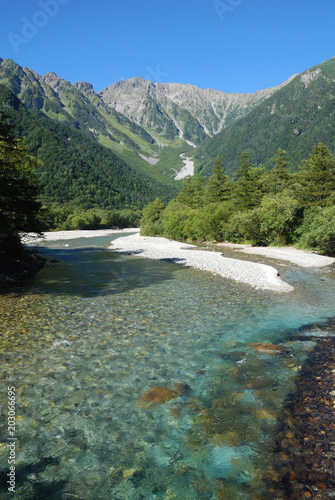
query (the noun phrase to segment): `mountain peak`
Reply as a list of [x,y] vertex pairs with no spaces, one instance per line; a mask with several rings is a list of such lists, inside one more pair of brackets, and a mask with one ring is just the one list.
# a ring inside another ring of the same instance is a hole
[[46,83],[54,89],[58,87],[61,83],[65,83],[69,84],[71,83],[59,77],[53,72],[48,72],[42,77],[45,82]]
[[77,81],[79,82],[75,82],[72,86],[83,92],[90,92],[88,93],[94,92],[93,87],[94,86],[90,83],[85,82],[81,81]]
[[98,93],[98,94],[102,94],[107,93],[105,92],[113,89],[113,91],[123,89],[121,90],[130,89],[142,89],[146,91],[150,88],[154,86],[151,80],[145,80],[141,77],[132,77],[127,79],[118,81],[107,87],[99,92]]
[[58,79],[59,77],[53,72],[50,72],[46,73],[43,77],[45,80],[50,79],[48,80]]

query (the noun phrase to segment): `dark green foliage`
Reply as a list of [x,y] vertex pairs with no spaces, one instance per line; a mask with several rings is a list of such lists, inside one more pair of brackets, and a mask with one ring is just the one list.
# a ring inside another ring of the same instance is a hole
[[260,203],[262,195],[262,178],[263,170],[259,167],[253,166],[250,162],[250,155],[243,151],[241,154],[240,166],[236,173],[236,180],[233,186],[233,198],[235,199],[240,210],[253,208]]
[[192,219],[192,238],[188,237],[189,239],[202,241],[203,240],[211,241],[215,240],[219,241],[224,239],[229,226],[229,221],[231,216],[234,212],[234,207],[231,201],[224,201],[219,203],[211,203],[204,206],[202,210],[197,210]]
[[231,192],[231,184],[229,178],[225,172],[223,163],[219,155],[214,162],[213,167],[213,173],[206,184],[206,187],[204,195],[208,203],[221,202],[230,198]]
[[138,227],[142,212],[128,209],[118,210],[103,210],[98,208],[94,209],[84,210],[72,205],[66,205],[60,206],[55,204],[49,207],[43,207],[41,217],[41,223],[43,231],[54,230],[101,229],[125,228],[130,227]]
[[40,189],[37,182],[36,173],[36,168],[38,163],[35,158],[29,156],[26,152],[22,142],[14,138],[12,128],[8,123],[7,119],[4,114],[0,111],[0,252],[13,254],[21,249],[19,237],[19,232],[35,231],[40,229],[38,221],[38,217],[41,206],[38,200]]
[[181,240],[192,239],[191,221],[196,212],[196,211],[189,206],[183,205],[180,201],[175,200],[167,205],[166,209],[162,212],[161,221],[163,233],[164,236],[177,240]]
[[293,241],[294,233],[300,223],[299,216],[299,204],[297,200],[292,197],[289,193],[284,192],[270,196],[265,196],[262,201],[258,209],[256,209],[259,222],[258,227],[259,228],[258,241],[250,238],[254,244],[260,243],[268,245],[271,244],[287,245]]
[[298,189],[298,195],[301,202],[305,207],[316,206],[324,206],[326,203],[329,197],[335,190],[335,160],[331,155],[325,144],[320,143],[314,147],[313,152],[308,159],[303,161],[299,174],[297,175],[297,179],[300,185]]
[[161,233],[162,229],[161,223],[159,221],[161,213],[164,209],[164,205],[162,201],[158,198],[153,202],[149,203],[148,207],[144,207],[143,214],[141,221],[141,231],[145,234],[150,236],[154,236]]
[[304,224],[301,228],[301,237],[299,242],[302,247],[313,248],[317,250],[320,250],[330,255],[335,255],[335,205],[334,205],[322,208],[313,208],[308,210],[305,216],[305,220]]
[[290,162],[288,160],[288,153],[280,148],[278,150],[278,155],[273,159],[274,165],[273,169],[267,172],[263,177],[263,186],[262,188],[264,192],[270,192],[276,194],[281,192],[292,184],[292,175],[289,171]]
[[188,176],[184,179],[181,186],[176,200],[182,204],[189,206],[193,208],[197,208],[203,205],[204,182],[201,173],[193,177]]

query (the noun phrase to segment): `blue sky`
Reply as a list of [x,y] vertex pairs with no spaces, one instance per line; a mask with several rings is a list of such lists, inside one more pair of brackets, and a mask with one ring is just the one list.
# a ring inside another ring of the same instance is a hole
[[335,0],[104,0],[0,0],[0,57],[13,59],[22,66],[26,66],[41,74],[52,71],[72,83],[80,80],[92,83],[96,92],[117,81],[131,77],[138,76],[155,81],[167,82],[190,83],[201,88],[212,88],[227,92],[252,92],[282,83],[293,74],[302,72],[312,66],[335,56]]

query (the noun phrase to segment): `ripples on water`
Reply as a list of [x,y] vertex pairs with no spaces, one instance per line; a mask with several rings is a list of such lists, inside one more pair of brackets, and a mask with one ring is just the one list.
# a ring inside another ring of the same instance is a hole
[[[283,295],[259,291],[207,273],[169,263],[113,254],[104,249],[113,237],[45,243],[41,251],[61,262],[50,264],[26,284],[0,296],[1,314],[1,348],[2,385],[1,402],[7,406],[7,385],[15,386],[17,397],[17,462],[16,467],[17,497],[24,499],[161,499],[168,500],[221,499],[252,499],[263,494],[263,478],[280,408],[292,385],[294,377],[313,345],[311,341],[294,340],[296,329],[309,322],[321,321],[332,315],[335,282],[326,270],[309,271],[281,266],[281,276],[296,287],[296,292]],[[0,448],[2,471],[6,471],[8,455],[6,421],[2,417]],[[257,350],[254,342],[281,345],[281,353],[274,354]],[[0,498],[7,498],[7,485],[3,479]]]

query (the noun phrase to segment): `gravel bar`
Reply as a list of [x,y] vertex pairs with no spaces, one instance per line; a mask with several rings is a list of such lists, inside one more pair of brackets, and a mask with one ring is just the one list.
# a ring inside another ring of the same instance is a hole
[[220,252],[204,250],[199,250],[195,245],[187,244],[158,237],[145,237],[141,236],[137,233],[132,235],[114,240],[110,249],[116,252],[152,259],[167,260],[175,263],[193,267],[197,269],[211,272],[217,275],[250,285],[257,289],[268,290],[276,292],[288,292],[293,291],[293,287],[281,280],[278,275],[278,271],[273,267],[268,265],[241,260],[223,257]]
[[223,243],[219,243],[215,246],[231,249],[245,253],[265,256],[268,258],[287,261],[304,268],[317,267],[322,267],[333,264],[335,263],[335,258],[320,255],[311,251],[299,250],[293,247],[254,247],[250,245]]

